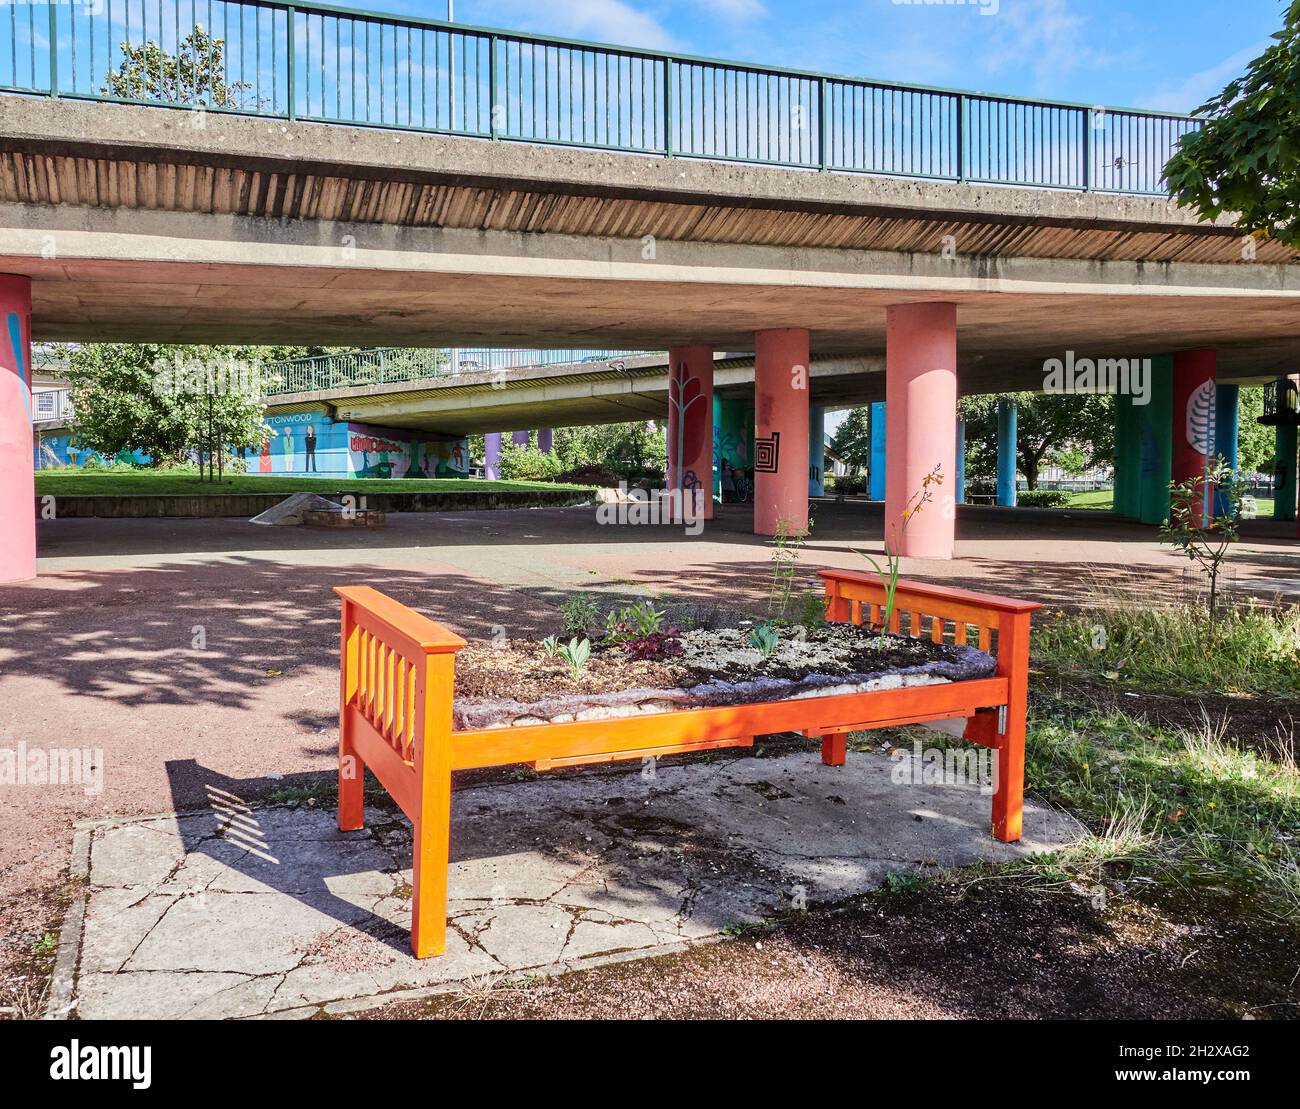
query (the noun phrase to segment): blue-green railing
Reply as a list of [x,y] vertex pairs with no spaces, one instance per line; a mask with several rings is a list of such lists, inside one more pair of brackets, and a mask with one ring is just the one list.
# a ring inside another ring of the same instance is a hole
[[[961,181],[1142,193],[1163,192],[1163,168],[1180,136],[1200,125],[1190,116],[1044,101],[880,82],[544,37],[316,4],[288,4],[272,0],[69,0],[35,3],[0,0],[0,91],[207,108],[289,119],[441,132],[487,138],[815,169]],[[172,61],[197,26],[220,43],[220,57],[203,51],[197,72]],[[123,43],[137,49],[151,43],[159,49],[145,56],[134,85],[110,77],[123,66]]]
[[266,396],[416,381],[458,373],[503,372],[533,367],[587,362],[602,363],[649,352],[578,349],[492,348],[374,348],[309,357],[262,366],[262,390]]

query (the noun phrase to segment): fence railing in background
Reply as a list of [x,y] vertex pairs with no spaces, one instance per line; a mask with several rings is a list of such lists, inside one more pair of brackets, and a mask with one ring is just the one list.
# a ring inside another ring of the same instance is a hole
[[1182,135],[1200,125],[1194,117],[877,82],[371,13],[322,4],[290,4],[272,0],[82,0],[30,3],[0,0],[0,91],[205,108],[289,119],[439,132],[496,139],[881,175],[1149,194],[1162,193],[1164,165]]
[[587,362],[606,362],[624,357],[654,352],[577,349],[479,348],[375,348],[267,364],[263,369],[263,390],[266,395],[297,393],[329,389],[409,382],[457,373],[495,372],[539,366]]

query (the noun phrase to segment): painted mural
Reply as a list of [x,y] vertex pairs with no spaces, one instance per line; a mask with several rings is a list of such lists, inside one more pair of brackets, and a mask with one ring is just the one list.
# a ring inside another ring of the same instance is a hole
[[[336,422],[323,411],[268,416],[265,421],[274,433],[260,449],[243,448],[233,453],[244,461],[248,474],[308,475],[389,478],[467,478],[470,468],[468,439],[443,438],[407,429],[384,428],[353,422]],[[120,453],[112,460],[79,445],[70,433],[41,433],[35,445],[34,468],[39,469],[86,465],[88,461],[120,461],[146,466],[151,458],[140,451]]]
[[455,478],[468,476],[470,465],[468,441],[404,429],[387,428],[347,421],[335,421],[322,411],[272,415],[265,420],[275,433],[256,455],[248,451],[248,472],[272,474],[332,474],[369,478]]

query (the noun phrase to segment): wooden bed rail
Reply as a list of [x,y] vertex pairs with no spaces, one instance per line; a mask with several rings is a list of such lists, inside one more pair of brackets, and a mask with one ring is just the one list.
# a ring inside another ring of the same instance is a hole
[[[1025,734],[1027,716],[1030,625],[1032,613],[1043,607],[1039,603],[899,579],[888,630],[936,642],[971,645],[996,655],[998,675],[1007,682],[1006,701],[993,711],[980,711],[969,717],[963,738],[994,749],[998,760],[998,784],[993,797],[992,829],[995,837],[1009,843],[1021,838]],[[824,570],[818,572],[825,584],[827,620],[881,627],[887,589],[877,575],[858,571]],[[845,756],[845,735],[826,733],[823,738],[823,762],[841,765]]]
[[[412,948],[418,958],[445,951],[452,770],[530,762],[538,769],[752,744],[753,736],[793,730],[821,739],[823,762],[843,765],[847,731],[947,720],[966,720],[965,739],[995,749],[999,761],[992,811],[992,833],[1004,842],[1020,839],[1030,616],[1038,604],[900,580],[892,629],[938,642],[974,642],[997,653],[997,675],[942,684],[834,694],[814,698],[675,710],[656,714],[456,732],[453,727],[455,653],[467,644],[460,636],[370,587],[336,587],[342,602],[340,662],[339,829],[359,830],[364,824],[364,771],[368,767],[413,823]],[[884,588],[875,576],[849,571],[823,571],[828,619],[879,627]]]

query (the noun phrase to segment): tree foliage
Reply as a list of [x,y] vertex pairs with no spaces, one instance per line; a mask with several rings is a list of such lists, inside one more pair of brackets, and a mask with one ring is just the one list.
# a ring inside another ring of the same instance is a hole
[[70,351],[69,378],[73,407],[72,434],[82,445],[108,457],[135,450],[149,455],[154,466],[179,462],[198,454],[222,458],[220,447],[213,451],[212,443],[258,449],[270,433],[262,418],[264,407],[258,374],[264,362],[301,355],[302,348],[182,346],[161,344],[88,344]]
[[165,51],[160,44],[151,40],[138,44],[123,41],[118,45],[122,58],[117,69],[107,74],[102,92],[106,95],[135,100],[157,100],[196,107],[235,109],[244,108],[246,95],[251,87],[248,83],[230,83],[226,81],[225,40],[211,36],[201,25],[196,25],[190,34],[180,42],[174,54]]
[[[1031,489],[1036,489],[1042,466],[1061,463],[1075,470],[1112,462],[1114,450],[1114,398],[1104,395],[1041,394],[1024,392],[1005,394],[1001,398],[1017,404],[1017,467]],[[996,474],[997,448],[997,396],[962,397],[959,408],[966,425],[966,475],[968,481],[992,480]]]
[[850,410],[846,417],[832,437],[831,443],[832,449],[844,464],[855,472],[869,467],[871,450],[870,441],[870,406],[860,406]]
[[1229,83],[1223,91],[1196,110],[1208,118],[1202,128],[1183,137],[1164,174],[1172,195],[1184,205],[1197,209],[1202,219],[1211,221],[1224,212],[1235,213],[1242,233],[1260,233],[1300,248],[1300,0],[1294,0],[1287,10],[1284,25],[1264,53],[1249,64],[1245,74]]

